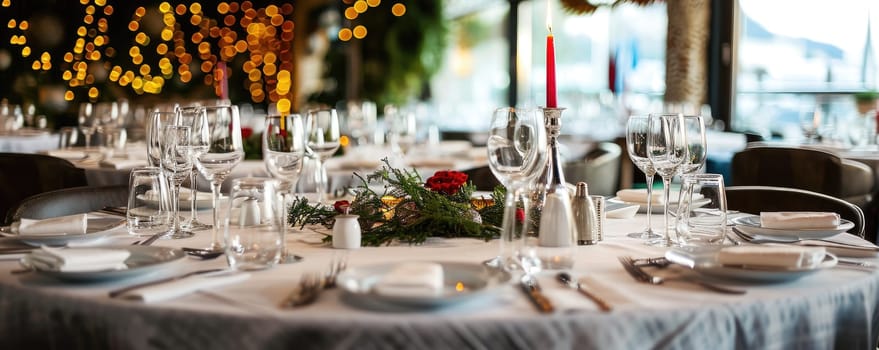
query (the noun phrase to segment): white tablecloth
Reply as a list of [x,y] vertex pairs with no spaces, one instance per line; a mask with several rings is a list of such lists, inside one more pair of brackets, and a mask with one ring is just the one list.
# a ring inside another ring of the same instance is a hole
[[[95,284],[67,284],[33,274],[9,274],[19,266],[15,261],[0,261],[0,348],[202,348],[206,349],[327,348],[559,349],[563,348],[630,349],[665,348],[698,349],[763,349],[768,348],[875,349],[879,326],[879,273],[841,268],[830,268],[793,282],[771,285],[740,285],[749,291],[744,296],[717,294],[684,282],[668,282],[663,287],[637,283],[623,271],[616,257],[622,255],[646,257],[663,255],[663,249],[644,246],[638,240],[625,237],[626,233],[642,228],[646,219],[640,215],[633,220],[608,220],[603,243],[578,248],[574,277],[586,277],[588,287],[615,306],[613,313],[600,313],[590,301],[554,282],[551,273],[539,277],[545,292],[557,304],[557,313],[541,316],[514,285],[502,287],[491,298],[443,309],[411,312],[362,308],[333,289],[324,293],[315,304],[297,309],[280,309],[276,307],[304,272],[325,271],[330,260],[343,252],[319,243],[321,235],[311,230],[292,232],[287,240],[305,261],[253,273],[249,281],[152,305],[107,298],[109,289],[159,277],[153,276]],[[478,262],[497,254],[497,243],[470,239],[432,239],[420,246],[397,245],[365,248],[349,251],[349,266],[355,267],[387,262],[416,260]],[[165,272],[170,275],[189,270],[226,266],[224,259],[205,261],[190,259]],[[172,246],[205,246],[210,239],[210,231],[201,231],[192,239],[156,242]],[[120,237],[109,241],[126,245],[134,238]]]
[[54,149],[58,147],[59,141],[59,134],[41,133],[33,133],[35,134],[23,135],[0,135],[0,152],[19,153],[35,153],[39,151]]

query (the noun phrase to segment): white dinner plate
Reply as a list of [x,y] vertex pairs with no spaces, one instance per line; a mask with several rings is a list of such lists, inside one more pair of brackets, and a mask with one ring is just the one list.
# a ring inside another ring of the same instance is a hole
[[844,219],[840,219],[840,225],[835,228],[813,229],[779,229],[765,228],[761,227],[761,220],[759,215],[749,215],[747,216],[740,216],[732,219],[731,222],[737,226],[735,227],[747,235],[757,235],[790,239],[793,238],[802,239],[821,239],[828,238],[847,231],[855,227],[854,223]]
[[732,266],[722,265],[717,262],[716,255],[720,248],[714,247],[687,247],[670,249],[664,256],[671,262],[689,267],[701,275],[715,279],[732,280],[755,283],[777,283],[795,280],[822,270],[835,266],[838,261],[836,256],[828,253],[822,262],[815,267],[805,268],[788,268],[757,266]]
[[[36,273],[66,281],[79,282],[92,282],[127,278],[152,273],[165,268],[171,263],[182,260],[186,255],[182,250],[168,247],[132,245],[124,246],[109,246],[100,248],[128,250],[131,254],[125,261],[126,269],[111,270],[67,272],[53,270],[41,269],[30,262],[31,254],[26,255],[19,263],[26,268],[33,269]],[[75,247],[65,249],[81,249]],[[85,249],[95,249],[90,247]]]
[[13,232],[7,226],[0,230],[0,235],[11,238],[32,246],[39,246],[43,245],[52,246],[64,246],[70,243],[85,243],[103,238],[112,233],[114,229],[125,225],[125,220],[119,218],[104,217],[100,218],[87,218],[87,230],[85,234],[73,234],[61,232],[55,234],[23,235]]
[[[647,202],[634,202],[624,201],[617,197],[613,197],[607,200],[610,203],[620,203],[630,205],[639,205],[638,213],[647,213]],[[691,206],[693,209],[701,207],[711,202],[711,198],[703,198],[693,202]],[[663,203],[653,203],[651,209],[654,214],[663,214],[665,206]],[[670,213],[674,214],[678,207],[677,202],[673,202],[675,203],[671,203],[669,207]]]
[[507,272],[476,263],[442,262],[437,262],[443,269],[444,282],[442,291],[435,295],[414,296],[392,295],[381,294],[374,291],[373,287],[386,274],[393,270],[398,265],[393,263],[353,268],[349,268],[338,276],[337,284],[351,301],[366,306],[384,306],[390,308],[428,309],[444,307],[494,295],[500,287],[510,280],[511,275]]

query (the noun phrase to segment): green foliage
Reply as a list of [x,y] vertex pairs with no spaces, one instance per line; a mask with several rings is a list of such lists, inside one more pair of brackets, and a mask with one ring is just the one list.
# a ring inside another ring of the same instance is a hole
[[[503,212],[503,189],[496,189],[493,195],[494,203],[478,212],[471,206],[470,198],[475,188],[471,183],[464,185],[456,194],[449,196],[425,188],[424,183],[416,171],[392,168],[385,158],[385,166],[364,178],[355,174],[361,181],[361,185],[354,189],[355,196],[349,207],[349,212],[359,216],[358,220],[362,230],[362,246],[378,246],[396,241],[417,244],[423,243],[428,237],[469,237],[489,240],[498,236]],[[299,198],[289,211],[289,221],[295,226],[314,224],[332,227],[336,213],[332,207],[308,203],[307,199]],[[379,193],[367,185],[378,181],[384,184],[384,189]],[[384,215],[393,211],[393,215]]]

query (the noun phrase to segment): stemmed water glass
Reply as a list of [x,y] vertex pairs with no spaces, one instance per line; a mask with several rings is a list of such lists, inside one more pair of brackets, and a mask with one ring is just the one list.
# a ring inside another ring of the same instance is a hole
[[289,225],[286,219],[287,198],[294,190],[302,169],[303,162],[306,152],[304,137],[304,127],[301,116],[297,114],[290,115],[270,115],[265,118],[265,129],[263,133],[263,159],[267,170],[270,175],[279,181],[278,190],[282,201],[279,207],[283,211],[279,214],[282,224],[281,228],[284,245],[280,262],[285,263],[298,262],[298,258],[287,250],[286,243],[286,230]]
[[325,195],[327,184],[327,177],[325,164],[325,160],[332,156],[340,146],[340,128],[338,115],[335,109],[320,109],[308,111],[306,121],[306,148],[315,156],[316,166],[315,181],[317,185],[318,199],[318,203],[322,203],[325,199]]
[[100,121],[95,112],[93,103],[83,103],[79,105],[78,122],[79,129],[85,137],[85,147],[88,148],[91,146],[91,137],[97,130]]
[[[687,139],[683,116],[679,114],[663,114],[659,115],[651,115],[648,120],[647,149],[648,157],[657,173],[661,176],[663,182],[664,198],[668,199],[670,195],[670,187],[672,178],[680,169],[687,155]],[[663,236],[657,240],[649,241],[649,245],[669,247],[674,244],[669,232],[669,206],[667,200],[664,209],[664,219]]]
[[703,115],[686,115],[683,116],[684,126],[686,131],[687,155],[685,160],[681,167],[681,174],[691,174],[699,171],[705,164],[707,157],[706,129]]
[[192,170],[192,160],[189,155],[190,149],[190,137],[191,127],[187,126],[173,125],[168,125],[163,128],[161,150],[161,158],[162,170],[166,177],[170,180],[173,187],[171,194],[171,214],[172,224],[169,231],[163,236],[175,239],[191,237],[193,233],[189,231],[185,231],[180,227],[179,208],[179,194],[182,183],[189,175]]
[[[487,144],[489,167],[496,178],[507,188],[500,244],[500,265],[509,269],[521,263],[526,273],[531,273],[526,269],[535,267],[534,261],[527,261],[530,257],[520,250],[524,245],[524,241],[528,227],[529,202],[525,190],[540,173],[546,163],[547,151],[546,134],[542,118],[536,110],[526,110],[507,107],[497,109],[492,117]],[[521,200],[524,216],[517,240],[516,227],[516,218],[517,204]]]
[[209,125],[207,118],[206,111],[197,107],[185,107],[177,109],[175,125],[191,126],[191,145],[189,154],[192,159],[193,165],[193,170],[190,175],[190,185],[191,189],[190,204],[190,218],[183,223],[183,227],[193,230],[206,229],[211,228],[211,225],[200,222],[197,218],[197,203],[198,191],[197,180],[198,176],[195,164],[196,160],[200,155],[208,150],[210,143],[210,134]]
[[649,240],[661,237],[652,230],[652,201],[653,183],[656,172],[651,161],[648,156],[647,147],[647,142],[650,116],[630,116],[627,122],[626,129],[626,138],[627,150],[629,157],[632,161],[645,175],[647,186],[647,227],[643,231],[630,233],[626,236],[633,238],[639,238],[645,240]]
[[147,150],[148,160],[151,166],[161,167],[161,146],[164,127],[168,125],[174,125],[176,113],[153,110],[150,115],[148,124],[146,125],[147,143]]
[[206,106],[200,108],[206,117],[209,131],[209,146],[206,151],[195,157],[195,165],[201,175],[211,182],[213,210],[212,243],[210,248],[214,250],[224,249],[224,243],[220,234],[220,225],[219,206],[222,183],[232,170],[244,157],[244,151],[241,133],[241,124],[237,106]]

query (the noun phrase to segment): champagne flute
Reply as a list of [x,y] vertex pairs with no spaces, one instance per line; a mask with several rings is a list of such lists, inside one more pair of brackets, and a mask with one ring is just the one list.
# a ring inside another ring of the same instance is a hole
[[626,138],[627,150],[629,157],[632,161],[645,175],[647,186],[647,226],[643,231],[630,233],[626,236],[633,238],[639,238],[643,240],[649,240],[661,237],[652,230],[652,199],[654,177],[656,172],[651,161],[648,157],[647,148],[647,139],[649,124],[649,116],[630,116],[627,122],[626,129]]
[[[529,200],[524,191],[540,173],[546,163],[547,151],[547,139],[542,117],[536,110],[526,110],[507,107],[497,109],[492,117],[487,144],[489,167],[496,178],[507,188],[500,244],[500,266],[510,269],[520,263],[526,273],[534,273],[528,268],[535,268],[540,265],[530,260],[530,256],[521,251],[528,228]],[[517,240],[516,229],[517,201],[523,202],[524,219]]]
[[241,133],[241,124],[237,106],[207,106],[198,108],[203,109],[208,123],[209,135],[209,148],[195,158],[195,165],[201,175],[211,182],[213,210],[212,243],[210,248],[214,250],[221,250],[225,248],[220,232],[219,204],[221,193],[221,187],[224,180],[244,157],[244,151]]
[[306,124],[306,146],[309,151],[315,155],[316,166],[315,179],[317,186],[318,203],[324,203],[327,184],[327,178],[326,169],[324,161],[333,155],[340,146],[340,134],[339,119],[335,109],[320,109],[318,110],[312,110],[307,113]]
[[671,179],[680,169],[687,155],[687,136],[683,116],[679,114],[663,114],[659,115],[651,115],[648,122],[647,147],[648,157],[657,173],[661,176],[663,183],[664,197],[666,201],[664,208],[664,218],[663,237],[648,242],[648,245],[668,247],[675,244],[670,235],[668,226],[669,218],[669,210],[668,199],[670,195]]
[[79,129],[85,137],[85,148],[89,148],[91,145],[91,137],[97,130],[99,121],[95,114],[94,105],[90,103],[82,103],[79,108],[78,119],[78,123]]
[[263,158],[267,171],[271,176],[279,181],[278,186],[281,202],[279,206],[281,211],[278,215],[281,219],[281,235],[284,237],[282,255],[279,263],[290,263],[297,262],[301,259],[288,251],[286,244],[286,232],[289,225],[286,220],[287,200],[294,190],[302,169],[303,161],[306,153],[304,135],[304,127],[301,116],[297,114],[290,115],[270,115],[265,118],[265,129],[263,133]]
[[184,222],[182,226],[191,230],[210,229],[211,225],[200,222],[197,218],[197,203],[198,191],[197,180],[198,176],[195,164],[196,160],[200,155],[208,150],[210,143],[210,134],[209,125],[205,111],[197,107],[183,107],[176,110],[176,125],[191,126],[191,139],[190,154],[193,164],[193,170],[190,175],[190,186],[191,190],[190,203],[190,218]]
[[162,170],[170,181],[173,187],[171,193],[171,200],[172,224],[169,230],[164,236],[175,239],[193,237],[193,232],[183,230],[180,225],[179,210],[179,194],[182,183],[189,175],[192,170],[192,160],[189,155],[190,151],[190,139],[191,127],[187,126],[173,125],[166,125],[163,130],[161,153],[161,158]]

